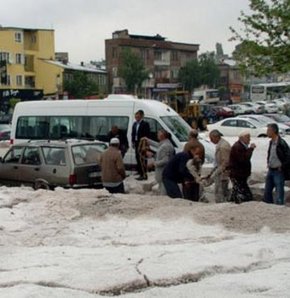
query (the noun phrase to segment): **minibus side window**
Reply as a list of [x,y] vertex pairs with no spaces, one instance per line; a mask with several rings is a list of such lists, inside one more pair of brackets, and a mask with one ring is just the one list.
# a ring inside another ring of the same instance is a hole
[[88,134],[92,136],[96,139],[107,142],[108,140],[108,134],[111,129],[112,125],[117,125],[119,129],[121,129],[127,134],[129,119],[129,117],[125,116],[91,116],[89,121],[89,130]]
[[156,120],[152,118],[145,117],[144,120],[149,123],[150,129],[150,135],[149,137],[150,139],[155,141],[158,142],[157,134],[160,129],[162,129],[162,127],[157,120]]
[[83,134],[83,117],[79,116],[51,116],[50,118],[49,133],[51,139],[75,138],[80,138],[85,137],[81,134]]
[[48,117],[44,116],[23,116],[18,119],[17,123],[16,132],[16,138],[23,139],[47,139],[48,137],[49,125],[48,121]]

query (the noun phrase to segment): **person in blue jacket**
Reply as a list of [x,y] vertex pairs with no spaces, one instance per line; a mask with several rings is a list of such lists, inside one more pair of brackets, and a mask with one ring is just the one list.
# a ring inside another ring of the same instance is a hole
[[[187,151],[178,153],[168,162],[163,171],[162,176],[163,183],[166,190],[167,195],[172,198],[181,198],[190,199],[187,194],[186,187],[189,183],[195,182],[195,178],[191,175],[187,167],[187,162],[191,159],[196,156],[197,151],[201,151],[199,144],[190,144]],[[180,189],[178,184],[182,184],[183,190],[183,195]]]

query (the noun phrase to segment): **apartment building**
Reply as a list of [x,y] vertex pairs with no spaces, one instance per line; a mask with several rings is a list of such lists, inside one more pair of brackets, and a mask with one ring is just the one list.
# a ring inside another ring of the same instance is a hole
[[234,103],[240,102],[243,94],[244,92],[244,77],[243,77],[239,68],[235,60],[228,58],[227,59],[223,59],[218,65],[220,72],[220,86],[225,88],[225,95],[224,93],[225,100],[230,100]]
[[31,100],[43,98],[43,94],[55,93],[57,90],[57,81],[61,71],[57,68],[50,68],[43,62],[48,59],[54,59],[54,30],[42,29],[32,29],[9,27],[0,27],[0,92],[1,110],[7,108],[8,103],[11,98],[17,98],[23,100]]
[[167,41],[165,37],[163,37],[158,34],[154,36],[133,35],[128,33],[128,30],[114,31],[111,39],[105,40],[105,46],[107,67],[109,88],[113,93],[121,93],[126,92],[125,85],[123,79],[118,76],[118,69],[120,65],[120,56],[123,50],[128,48],[141,57],[147,70],[149,71],[149,79],[143,83],[143,87],[144,95],[150,98],[165,99],[171,94],[176,94],[182,90],[182,86],[178,80],[178,75],[179,69],[189,61],[196,58],[199,48],[199,44],[191,44]]

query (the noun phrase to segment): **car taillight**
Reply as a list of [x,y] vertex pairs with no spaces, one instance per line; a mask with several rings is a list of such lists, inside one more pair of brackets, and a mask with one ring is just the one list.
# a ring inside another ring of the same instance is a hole
[[10,139],[10,145],[13,145],[14,143],[14,139]]
[[76,184],[77,180],[77,176],[74,174],[73,174],[69,176],[69,184],[72,185]]

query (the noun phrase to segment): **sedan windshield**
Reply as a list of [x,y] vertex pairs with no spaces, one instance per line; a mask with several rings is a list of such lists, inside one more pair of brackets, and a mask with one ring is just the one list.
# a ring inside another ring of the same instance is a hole
[[180,142],[187,142],[189,133],[190,131],[190,127],[181,117],[177,116],[163,116],[161,118],[167,126],[169,129],[176,137]]

